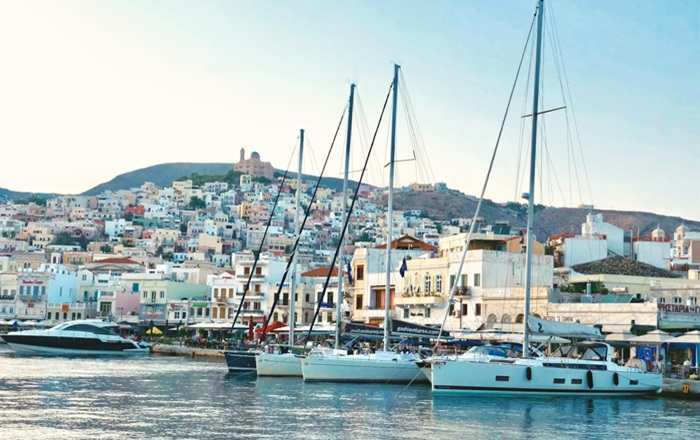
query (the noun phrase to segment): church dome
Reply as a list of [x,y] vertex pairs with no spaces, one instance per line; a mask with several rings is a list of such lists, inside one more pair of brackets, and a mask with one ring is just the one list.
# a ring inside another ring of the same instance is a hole
[[260,160],[260,156],[258,152],[255,151],[251,153],[251,159],[258,160],[258,161]]

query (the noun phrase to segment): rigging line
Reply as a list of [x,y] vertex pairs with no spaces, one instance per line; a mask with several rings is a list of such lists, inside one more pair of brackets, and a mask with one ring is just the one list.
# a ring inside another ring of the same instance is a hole
[[415,107],[412,100],[412,97],[405,80],[405,71],[400,71],[400,79],[402,79],[402,87],[404,87],[404,94],[407,100],[415,126],[418,144],[418,146],[424,158],[424,165],[428,174],[427,178],[429,178],[431,182],[435,182],[435,175],[430,158],[427,152],[426,144],[423,136],[419,121],[415,114]]
[[[342,230],[340,235],[342,244],[342,239],[345,235],[356,202],[358,198],[359,189],[362,183],[377,136],[391,93],[393,86],[393,80],[392,80],[375,129],[364,163],[350,206],[346,214]],[[330,280],[332,273],[332,269],[335,265],[339,254],[340,246],[337,246],[324,283],[324,286],[319,299],[305,340],[310,338],[313,328],[319,314],[321,305],[324,299]],[[337,323],[339,326],[341,323]]]
[[[549,167],[552,177],[556,186],[560,193],[563,203],[565,200],[565,194],[561,185],[551,156],[549,151],[547,138],[545,133],[544,137],[544,148],[546,156],[547,161],[546,162]],[[550,193],[552,204],[554,200],[553,188],[552,190],[551,185],[551,180],[550,183]],[[543,118],[543,132],[547,133],[546,132],[544,121],[545,118]]]
[[[518,159],[516,173],[514,198],[512,199],[517,202],[520,198],[519,195],[519,191],[521,187],[521,175],[522,159],[524,148],[524,137],[526,122],[526,120],[521,118],[518,142]],[[530,83],[530,80],[533,69],[534,52],[535,48],[532,44],[530,52],[529,61],[525,83],[526,85]],[[523,98],[521,114],[526,114],[529,95],[529,87],[526,86]],[[523,174],[524,176],[524,169]]]
[[[511,106],[512,100],[521,70],[538,11],[536,8],[535,10],[526,39],[512,86],[510,92],[493,151],[479,199],[475,211],[465,243],[457,273],[455,284],[451,288],[448,304],[453,304],[454,298],[458,288],[462,286],[461,276],[471,239],[488,184],[500,143],[502,135],[509,111]],[[434,345],[434,350],[439,345],[444,329],[448,314],[445,312],[438,336]]]
[[284,188],[285,183],[292,160],[296,151],[296,146],[292,149],[292,153],[279,185],[277,193],[269,216],[257,251],[254,255],[254,260],[239,303],[231,325],[231,330],[234,331],[236,322],[239,317],[247,294],[250,288],[251,281],[254,274],[262,252],[268,232],[274,216],[274,213]]
[[550,3],[550,13],[547,15],[552,17],[552,22],[553,32],[557,47],[562,68],[563,76],[567,91],[569,104],[571,108],[573,122],[575,135],[583,168],[591,204],[593,204],[593,196],[590,184],[590,178],[588,173],[588,169],[583,151],[583,148],[575,110],[570,86],[562,49],[558,34],[558,27],[556,23],[556,18]]
[[[360,148],[361,157],[365,157],[366,148],[364,147],[369,145],[369,135],[370,131],[366,115],[363,104],[357,89],[356,92],[356,101],[358,109],[357,115],[359,116],[358,121],[358,126],[361,139]],[[380,180],[379,172],[375,163],[371,163],[369,167],[370,177],[374,183]]]
[[[278,285],[277,291],[273,298],[273,302],[268,315],[264,323],[262,337],[264,338],[266,334],[266,330],[277,304],[279,297],[287,276],[294,260],[297,249],[300,242],[303,230],[310,214],[316,197],[317,192],[330,157],[347,110],[347,103],[340,118],[322,168],[317,178],[313,193],[306,209],[304,217],[298,230],[298,234],[287,262],[286,268]],[[290,345],[293,344],[294,341],[290,341]],[[296,292],[291,292],[291,294],[296,294]]]

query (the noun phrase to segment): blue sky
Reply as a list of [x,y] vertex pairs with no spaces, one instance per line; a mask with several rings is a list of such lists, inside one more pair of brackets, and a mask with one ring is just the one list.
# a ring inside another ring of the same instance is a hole
[[[0,77],[0,140],[5,151],[0,186],[18,190],[80,192],[119,173],[161,162],[188,161],[215,162],[236,160],[241,146],[252,148],[279,167],[284,167],[299,128],[306,128],[315,159],[310,170],[318,168],[347,95],[348,83],[356,80],[369,125],[373,127],[395,62],[401,63],[435,179],[472,195],[479,191],[535,1],[474,1],[233,2],[190,1],[112,2],[70,1],[58,3],[5,2],[0,17],[0,50],[5,59]],[[694,203],[700,141],[700,84],[700,3],[693,1],[548,1],[547,10],[554,13],[592,189],[570,189],[563,113],[547,116],[549,163],[544,169],[542,202],[559,205],[575,205],[582,201],[606,208],[648,210],[700,219],[700,205]],[[487,197],[500,201],[512,200],[517,191],[515,183],[523,86],[519,88]],[[549,46],[545,45],[544,107],[562,104]],[[381,166],[386,156],[384,131],[373,164],[372,183],[383,183]],[[414,163],[399,165],[399,184],[416,180]],[[399,127],[399,156],[406,157],[411,151],[405,124]],[[331,175],[340,174],[340,154],[331,165]],[[356,148],[354,162],[359,165],[361,148]]]

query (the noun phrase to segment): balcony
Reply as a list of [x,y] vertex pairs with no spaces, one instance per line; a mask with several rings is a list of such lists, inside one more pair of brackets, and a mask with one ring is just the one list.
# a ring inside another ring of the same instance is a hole
[[455,294],[456,297],[467,297],[467,298],[472,296],[472,291],[470,287],[466,286],[463,286],[458,288]]
[[434,295],[419,295],[412,296],[410,295],[406,295],[395,298],[395,305],[433,305],[431,306],[443,305],[447,300],[442,296]]

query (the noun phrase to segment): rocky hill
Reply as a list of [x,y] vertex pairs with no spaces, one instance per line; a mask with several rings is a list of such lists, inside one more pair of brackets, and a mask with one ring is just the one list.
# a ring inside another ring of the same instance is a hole
[[[578,233],[588,212],[602,213],[606,221],[627,230],[634,230],[634,234],[647,235],[658,225],[669,235],[682,222],[690,228],[700,230],[700,222],[681,218],[676,216],[668,216],[642,211],[620,211],[616,210],[548,207],[539,204],[536,208],[535,233],[540,240],[556,233],[565,232]],[[403,210],[423,210],[428,217],[439,220],[446,220],[457,217],[472,217],[476,208],[477,198],[452,190],[444,192],[396,192],[395,197],[395,208]],[[516,227],[524,227],[526,223],[526,205],[512,202],[506,203],[497,203],[486,199],[482,205],[480,217],[489,223],[504,220]]]

